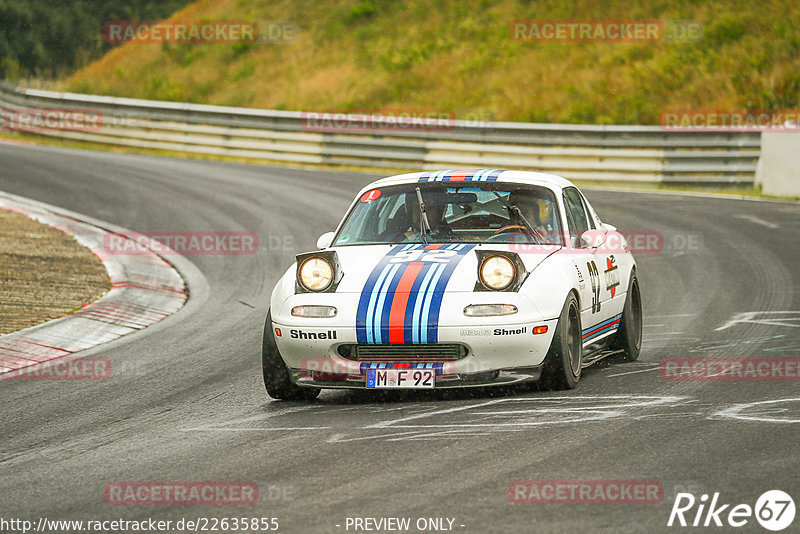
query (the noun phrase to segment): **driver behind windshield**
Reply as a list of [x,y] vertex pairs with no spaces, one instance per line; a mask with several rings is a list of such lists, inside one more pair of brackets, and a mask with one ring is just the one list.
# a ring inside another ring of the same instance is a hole
[[[531,226],[539,243],[552,243],[552,237],[555,229],[553,227],[553,216],[551,203],[535,194],[527,191],[515,191],[509,195],[508,200],[509,204],[517,207],[525,219]],[[526,229],[525,222],[516,215],[512,215],[515,224],[507,226],[503,230],[525,233]]]
[[[405,193],[405,205],[401,207],[389,223],[384,238],[389,241],[400,242],[410,242],[419,243],[423,242],[421,214],[418,199],[414,193]],[[450,227],[444,217],[447,205],[435,202],[433,198],[426,198],[423,192],[423,198],[427,219],[430,226],[430,234],[426,235],[427,242],[432,243],[457,241],[457,237]]]

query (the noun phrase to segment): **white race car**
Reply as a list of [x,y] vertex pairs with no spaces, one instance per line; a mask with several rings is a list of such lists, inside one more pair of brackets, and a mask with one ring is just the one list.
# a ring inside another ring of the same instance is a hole
[[538,379],[550,388],[574,389],[584,367],[612,353],[631,361],[639,356],[642,336],[642,307],[635,262],[623,236],[612,226],[602,223],[579,190],[568,180],[550,174],[516,171],[469,169],[414,173],[380,179],[360,191],[336,231],[323,234],[317,241],[318,251],[300,254],[274,288],[263,337],[262,368],[267,393],[276,399],[313,399],[322,388],[423,389],[509,384]]

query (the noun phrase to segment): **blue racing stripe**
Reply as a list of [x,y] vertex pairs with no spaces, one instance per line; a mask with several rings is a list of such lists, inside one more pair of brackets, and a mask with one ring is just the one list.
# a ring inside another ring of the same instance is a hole
[[[397,272],[400,268],[402,264],[394,264],[390,269],[386,279],[380,290],[377,303],[375,307],[375,313],[373,317],[372,322],[368,322],[371,326],[374,336],[374,343],[379,344],[383,343],[383,333],[381,329],[381,318],[383,313],[384,305],[387,295],[389,295],[389,288],[392,283]],[[388,341],[388,332],[386,338]]]
[[[436,248],[424,244],[396,245],[385,255],[373,269],[362,290],[357,308],[356,321],[356,337],[358,343],[381,344],[389,342],[389,323],[392,305],[399,282],[411,263],[423,263],[412,283],[409,296],[403,311],[403,343],[436,343],[438,339],[438,323],[443,295],[447,285],[457,265],[475,246],[464,244],[451,244]],[[443,250],[456,252],[451,257],[441,255]],[[415,250],[420,252],[408,253]]]
[[420,292],[415,297],[415,303],[412,321],[412,343],[421,343],[421,316],[426,294],[430,286],[431,280],[436,273],[438,265],[430,265],[423,281]]
[[587,337],[582,340],[584,343],[602,335],[607,333],[612,332],[617,330],[619,326],[618,324],[614,324]]
[[395,254],[420,247],[416,244],[407,244],[394,246],[378,263],[369,276],[362,290],[356,314],[356,337],[358,343],[375,343],[375,335],[374,318],[381,291],[385,291],[385,280],[393,265],[391,261]]
[[418,298],[421,302],[420,296],[420,292],[427,275],[431,268],[431,264],[427,263],[423,265],[412,286],[406,307],[404,319],[404,344],[416,343],[415,338],[418,339],[418,335],[415,336],[414,321],[414,315]]
[[404,273],[408,268],[410,261],[405,263],[397,264],[398,268],[391,282],[388,286],[386,292],[381,296],[385,295],[385,299],[382,305],[379,316],[376,316],[375,323],[375,329],[380,332],[380,339],[383,341],[375,341],[379,342],[389,343],[389,321],[392,304],[396,295],[396,289]]
[[421,312],[421,316],[419,325],[420,333],[420,343],[424,344],[429,343],[437,343],[438,323],[432,325],[429,320],[429,317],[434,290],[438,283],[442,274],[446,267],[443,265],[437,265],[433,276],[424,296],[424,300]]
[[582,330],[582,334],[592,331],[602,326],[604,326],[614,322],[622,317],[622,314],[618,314],[618,315],[596,324],[590,327],[586,328]]
[[359,368],[360,374],[364,375],[368,369],[395,369],[399,365],[408,365],[410,369],[434,369],[436,375],[441,375],[443,371],[443,363],[437,362],[413,363],[405,362],[361,362]]
[[[597,324],[582,331],[582,341],[586,342],[607,333],[612,332],[618,329],[621,320],[622,314],[619,314],[607,320]],[[589,332],[593,332],[590,335]]]
[[367,310],[365,322],[366,326],[366,335],[368,343],[374,343],[375,336],[373,320],[377,303],[381,289],[384,285],[386,279],[392,268],[390,265],[386,265],[380,272],[380,275],[369,296],[369,304]]
[[421,175],[417,181],[421,182],[451,181],[456,174],[460,175],[453,181],[496,181],[498,176],[505,170],[499,169],[479,169],[465,173],[465,170],[456,170],[434,171],[428,172]]
[[[383,270],[376,267],[368,278],[364,286],[357,310],[356,321],[357,342],[362,343],[369,343],[367,335],[367,317],[372,314],[369,311],[373,290],[381,279],[381,275],[384,275]],[[374,301],[372,305],[374,309]]]

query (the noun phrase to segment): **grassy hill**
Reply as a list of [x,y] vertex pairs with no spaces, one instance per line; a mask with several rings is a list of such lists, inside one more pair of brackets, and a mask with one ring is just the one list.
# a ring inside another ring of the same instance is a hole
[[74,0],[55,2],[51,0],[0,0],[0,78],[12,81],[22,78],[36,77],[45,79],[71,72],[77,67],[87,64],[88,60],[98,58],[113,46],[99,38],[104,22],[114,20],[160,19],[191,2],[187,0]]
[[[292,21],[299,28],[296,39],[286,44],[126,44],[113,49],[102,58],[70,76],[61,86],[63,90],[143,98],[289,110],[452,110],[460,117],[518,121],[617,124],[658,124],[662,111],[678,109],[771,109],[800,107],[800,3],[795,1],[681,0],[644,0],[638,3],[613,0],[576,0],[570,4],[557,0],[202,0],[171,16],[176,20],[221,20]],[[688,21],[703,28],[699,39],[621,43],[615,42],[519,42],[511,38],[510,22],[522,20],[597,20],[602,19]]]

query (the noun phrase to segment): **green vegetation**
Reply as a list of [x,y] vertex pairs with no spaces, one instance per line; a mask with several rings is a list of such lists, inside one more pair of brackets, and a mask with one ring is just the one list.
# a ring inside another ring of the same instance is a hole
[[112,47],[102,39],[102,29],[105,22],[116,20],[158,20],[168,16],[178,9],[188,4],[190,0],[74,0],[69,2],[46,0],[0,0],[0,78],[10,80],[29,77],[50,78],[71,73],[78,67],[84,66],[89,60],[98,58]]
[[[448,111],[463,119],[612,124],[658,124],[663,111],[695,109],[798,109],[800,100],[800,3],[789,0],[645,0],[639,3],[599,0],[575,4],[554,0],[205,0],[190,5],[170,18],[177,20],[291,21],[298,27],[294,38],[282,44],[126,44],[110,50],[104,57],[80,70],[59,85],[64,90],[142,98],[264,108],[318,111]],[[511,22],[521,20],[558,21],[615,20],[662,20],[665,30],[691,26],[701,31],[687,39],[673,38],[634,42],[523,42],[512,39]],[[44,0],[17,0],[14,4],[34,7]],[[98,23],[79,34],[96,36]],[[57,23],[47,35],[63,35]],[[136,17],[104,14],[99,19]],[[162,6],[181,3],[165,1]]]

